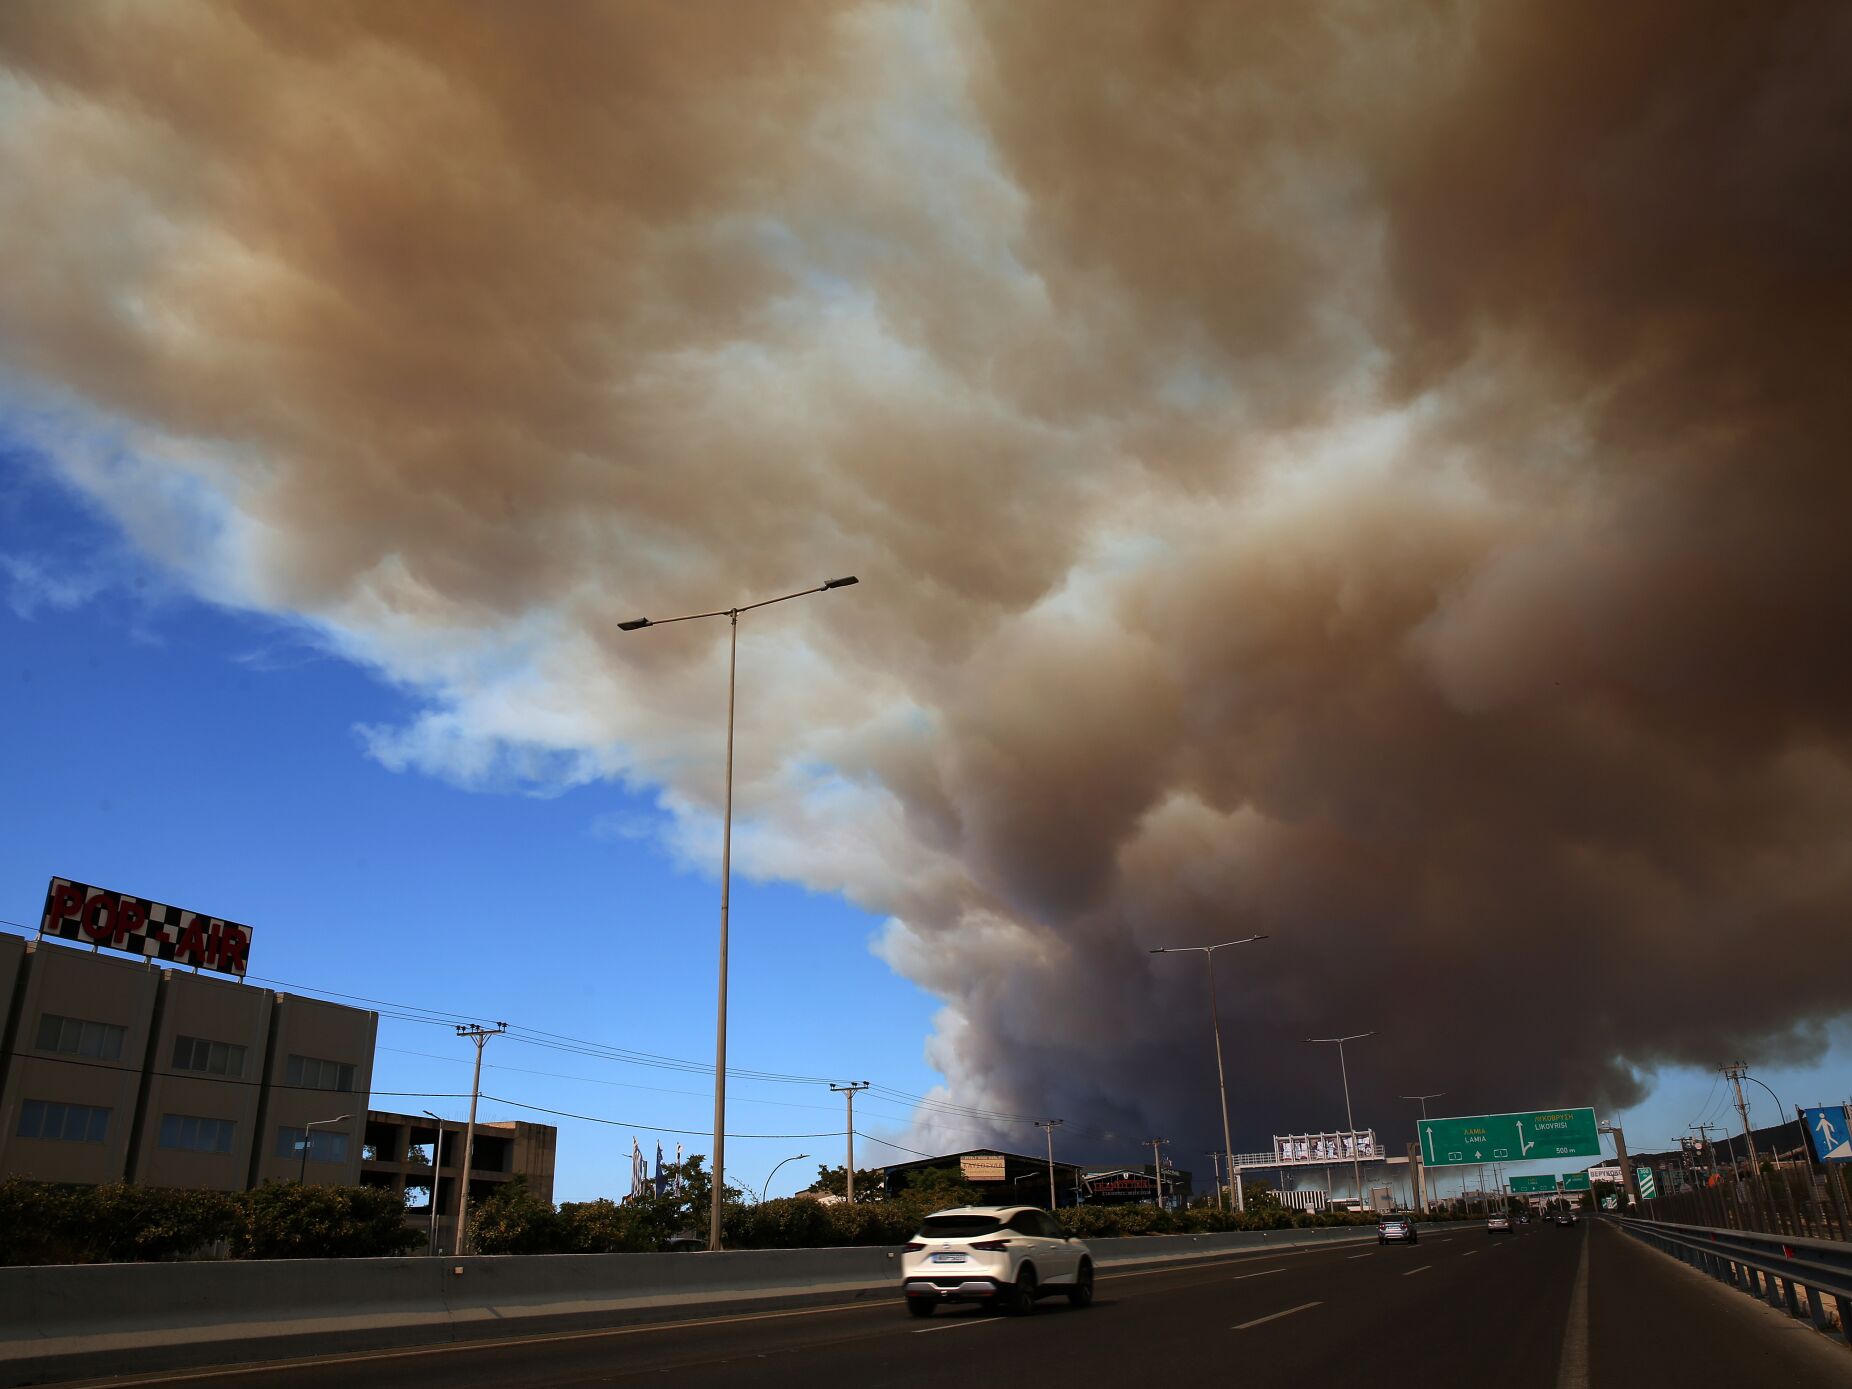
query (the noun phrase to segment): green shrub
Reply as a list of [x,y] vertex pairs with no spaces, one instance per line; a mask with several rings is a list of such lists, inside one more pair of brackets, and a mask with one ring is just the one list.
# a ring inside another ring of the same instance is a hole
[[402,1198],[387,1188],[307,1186],[294,1182],[270,1182],[257,1189],[235,1195],[240,1221],[231,1246],[234,1257],[263,1259],[294,1258],[379,1257],[405,1254],[426,1238],[405,1225]]
[[470,1217],[470,1248],[480,1254],[537,1254],[565,1252],[569,1248],[566,1226],[551,1203],[542,1200],[529,1189],[523,1176],[501,1185],[488,1197],[477,1203]]

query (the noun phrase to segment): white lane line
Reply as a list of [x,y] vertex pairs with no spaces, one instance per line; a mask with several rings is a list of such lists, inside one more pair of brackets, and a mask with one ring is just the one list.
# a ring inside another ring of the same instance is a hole
[[1368,1257],[1373,1257],[1377,1251],[1370,1251],[1346,1257],[1353,1260]]
[[1588,1353],[1589,1298],[1588,1291],[1589,1239],[1585,1232],[1572,1291],[1557,1383],[1558,1389],[1586,1389],[1589,1384]]
[[1428,1265],[1424,1265],[1405,1271],[1402,1276],[1411,1276],[1427,1270],[1432,1267]]
[[937,1326],[920,1329],[912,1334],[926,1334],[932,1332],[945,1331],[973,1326],[1001,1324],[1002,1318],[986,1315],[975,1315],[959,1321],[945,1323]]
[[1231,1281],[1241,1281],[1255,1277],[1266,1276],[1285,1271],[1279,1268],[1264,1270],[1237,1276]]
[[1248,1329],[1323,1305],[1322,1301],[1314,1301],[1242,1323],[1230,1328],[1237,1331]]
[[1461,1257],[1471,1257],[1481,1251],[1475,1250],[1467,1251],[1459,1256]]

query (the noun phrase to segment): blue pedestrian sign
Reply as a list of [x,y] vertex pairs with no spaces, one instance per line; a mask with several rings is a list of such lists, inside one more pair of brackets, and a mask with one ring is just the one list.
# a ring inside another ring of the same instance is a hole
[[1845,1106],[1830,1106],[1803,1109],[1803,1123],[1808,1131],[1817,1158],[1823,1162],[1852,1162],[1852,1117]]

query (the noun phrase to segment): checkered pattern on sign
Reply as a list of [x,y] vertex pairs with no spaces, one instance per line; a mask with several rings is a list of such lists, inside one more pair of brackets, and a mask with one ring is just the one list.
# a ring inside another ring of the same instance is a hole
[[252,927],[139,897],[60,878],[51,879],[40,929],[42,934],[167,962],[241,976],[246,974]]

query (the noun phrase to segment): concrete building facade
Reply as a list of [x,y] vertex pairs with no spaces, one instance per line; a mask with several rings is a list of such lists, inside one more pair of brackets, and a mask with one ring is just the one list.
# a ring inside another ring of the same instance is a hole
[[[407,1224],[426,1233],[435,1231],[436,1249],[454,1248],[457,1181],[463,1158],[465,1124],[454,1121],[440,1121],[432,1117],[370,1110],[366,1116],[360,1182],[393,1190],[405,1204]],[[473,1207],[506,1183],[520,1176],[534,1195],[550,1204],[553,1200],[557,1139],[555,1126],[518,1121],[487,1121],[477,1120],[470,1171],[470,1200]],[[433,1187],[436,1200],[436,1220],[431,1219]]]
[[357,1185],[377,1026],[377,1014],[53,941],[0,936],[0,1055],[0,1175],[89,1184],[125,1181],[159,1186],[239,1190],[276,1178]]

